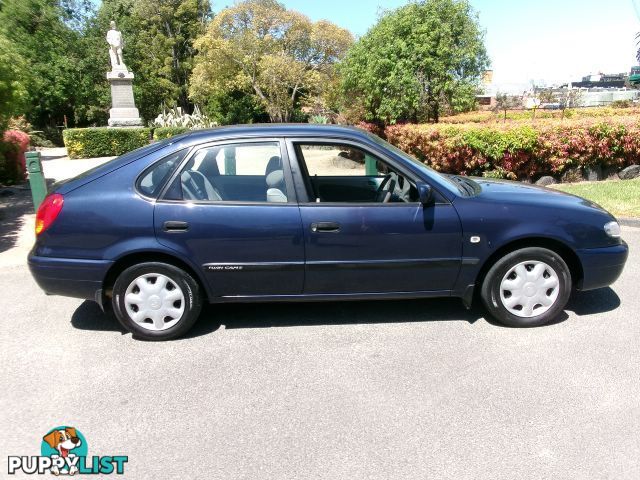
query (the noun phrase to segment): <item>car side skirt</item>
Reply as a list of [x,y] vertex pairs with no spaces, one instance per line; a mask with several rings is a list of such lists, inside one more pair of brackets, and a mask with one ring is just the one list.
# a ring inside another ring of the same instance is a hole
[[427,298],[448,297],[452,296],[452,290],[441,290],[437,291],[390,292],[380,293],[331,294],[310,294],[288,295],[248,296],[229,296],[215,297],[208,300],[211,304],[221,303],[240,303],[263,302],[292,302],[296,301],[303,302],[340,301],[377,300],[404,299],[416,299]]

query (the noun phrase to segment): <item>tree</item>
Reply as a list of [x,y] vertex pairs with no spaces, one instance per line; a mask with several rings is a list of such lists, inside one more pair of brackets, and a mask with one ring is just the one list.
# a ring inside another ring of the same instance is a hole
[[0,139],[1,133],[5,130],[9,117],[22,113],[22,109],[26,107],[28,97],[27,84],[28,83],[26,63],[9,40],[0,35]]
[[27,114],[30,122],[40,127],[54,127],[61,124],[65,115],[73,118],[73,106],[78,76],[78,33],[66,22],[72,23],[70,2],[63,3],[55,0],[21,0],[0,3],[0,33],[12,44],[17,55],[23,59],[30,78],[28,83]]
[[187,112],[192,108],[188,98],[188,82],[194,63],[195,52],[194,41],[203,34],[211,14],[211,8],[209,0],[137,0],[131,14],[139,23],[137,39],[140,57],[138,61],[141,66],[140,74],[152,76],[170,81],[173,87],[173,96],[178,104]]
[[545,104],[553,103],[555,100],[555,95],[552,89],[548,88],[541,88],[536,93],[536,88],[534,87],[534,96],[532,104],[532,108],[533,112],[532,119],[535,120],[537,111],[539,108]]
[[518,108],[522,106],[522,98],[515,96],[511,96],[505,93],[498,92],[496,95],[496,103],[493,109],[495,113],[496,112],[504,112],[504,117],[503,122],[506,122],[507,116],[507,111]]
[[484,33],[481,29],[476,15],[467,0],[426,0],[412,3],[384,15],[375,26],[354,45],[340,67],[345,95],[365,105],[367,120],[389,123],[405,120],[415,121],[430,120],[437,122],[443,109],[455,113],[473,108],[481,77],[489,63],[484,44]]
[[127,66],[135,73],[134,90],[142,117],[149,120],[157,115],[162,104],[182,106],[186,112],[192,108],[187,95],[187,86],[196,52],[192,42],[203,33],[211,13],[209,0],[105,0],[96,8],[97,1],[89,0],[16,0],[7,2],[0,0],[0,32],[14,47],[16,58],[24,59],[24,71],[28,72],[26,113],[30,122],[40,129],[51,127],[52,131],[66,119],[71,126],[106,125],[110,101],[110,89],[105,75],[110,67],[105,36],[111,20],[115,20],[125,39],[124,55]]
[[342,58],[353,41],[351,34],[346,30],[326,21],[313,22],[298,12],[286,10],[283,5],[274,0],[246,0],[222,11],[214,18],[204,35],[197,40],[196,45],[199,51],[191,80],[191,96],[197,101],[206,101],[209,97],[232,91],[243,91],[252,95],[264,106],[272,121],[283,122],[290,121],[300,100],[320,93],[325,83],[335,76],[334,65]]
[[566,109],[571,108],[576,108],[581,106],[583,98],[581,90],[574,88],[568,88],[563,90],[560,94],[559,98],[560,104],[560,108],[562,111],[562,118],[564,118]]
[[240,90],[233,90],[235,91],[221,92],[213,95],[207,98],[206,102],[203,102],[205,114],[212,120],[221,125],[260,123],[264,123],[269,121],[269,117],[261,103],[257,100],[255,96]]

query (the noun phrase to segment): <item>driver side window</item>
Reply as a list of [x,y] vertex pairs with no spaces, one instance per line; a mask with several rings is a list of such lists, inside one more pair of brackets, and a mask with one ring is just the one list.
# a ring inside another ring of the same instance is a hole
[[294,145],[302,170],[306,170],[305,181],[309,198],[318,203],[330,202],[337,203],[410,203],[418,201],[418,194],[414,184],[394,168],[368,152],[352,145],[319,143],[299,143]]

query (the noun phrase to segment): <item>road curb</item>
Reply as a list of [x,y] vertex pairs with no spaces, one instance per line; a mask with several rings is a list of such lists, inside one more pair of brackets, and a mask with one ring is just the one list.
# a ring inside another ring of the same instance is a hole
[[623,217],[617,219],[620,224],[620,225],[632,227],[640,228],[640,219],[634,218],[627,218]]

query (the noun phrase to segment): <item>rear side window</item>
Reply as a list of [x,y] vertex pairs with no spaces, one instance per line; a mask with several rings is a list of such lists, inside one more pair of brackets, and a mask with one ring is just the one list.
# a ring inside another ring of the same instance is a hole
[[202,148],[194,153],[165,194],[164,199],[204,202],[254,202],[285,203],[289,201],[279,142],[252,142],[248,143],[226,144]]
[[156,162],[144,172],[137,182],[137,188],[140,193],[149,197],[156,197],[177,166],[184,158],[188,149],[183,149],[168,156]]

